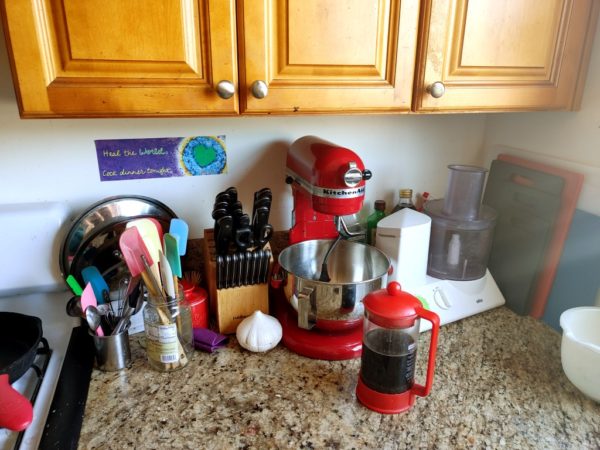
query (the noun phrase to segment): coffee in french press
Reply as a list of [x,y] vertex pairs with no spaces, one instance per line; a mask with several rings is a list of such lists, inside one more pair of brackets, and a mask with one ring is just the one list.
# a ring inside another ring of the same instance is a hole
[[[356,391],[358,400],[369,408],[378,412],[390,414],[402,412],[410,408],[414,403],[415,396],[427,396],[432,387],[439,325],[439,317],[434,313],[425,309],[417,298],[401,290],[400,284],[392,281],[387,288],[370,293],[364,300],[364,321],[363,344],[360,374]],[[421,317],[432,323],[427,372],[425,386],[414,383],[414,378],[420,322]]]

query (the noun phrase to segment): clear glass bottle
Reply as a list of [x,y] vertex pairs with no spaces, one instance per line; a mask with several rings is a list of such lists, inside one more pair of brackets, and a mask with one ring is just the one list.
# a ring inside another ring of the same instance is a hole
[[381,219],[385,217],[385,210],[386,204],[384,200],[376,200],[374,206],[375,210],[372,214],[368,216],[367,221],[367,244],[375,245],[375,240],[376,234],[377,224]]
[[193,332],[190,306],[184,297],[183,290],[180,285],[177,298],[165,300],[165,297],[148,294],[147,304],[143,311],[146,339],[146,349],[148,361],[151,367],[162,372],[166,372],[180,369],[186,366],[193,353]]
[[399,194],[399,202],[394,208],[391,213],[393,213],[405,208],[416,210],[416,208],[412,200],[413,194],[412,189],[400,189]]

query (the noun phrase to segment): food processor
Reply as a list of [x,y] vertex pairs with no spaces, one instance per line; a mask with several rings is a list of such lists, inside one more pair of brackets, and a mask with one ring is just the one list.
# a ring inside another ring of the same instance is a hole
[[[376,246],[390,257],[394,269],[389,279],[399,282],[405,290],[418,297],[425,306],[439,315],[442,325],[504,304],[505,300],[487,267],[497,215],[495,210],[481,202],[487,169],[475,166],[454,164],[448,166],[450,171],[445,198],[426,201],[423,213],[405,208],[379,221],[376,236]],[[421,326],[421,331],[431,328],[425,321]]]

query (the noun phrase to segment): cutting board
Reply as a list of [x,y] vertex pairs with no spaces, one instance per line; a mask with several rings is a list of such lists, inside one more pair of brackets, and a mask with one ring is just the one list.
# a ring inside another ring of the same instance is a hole
[[491,165],[482,203],[496,209],[498,216],[493,238],[488,267],[506,300],[506,305],[518,314],[525,315],[531,311],[538,282],[544,269],[545,259],[553,234],[555,225],[561,206],[561,197],[565,183],[561,177],[545,173],[500,160],[494,160]]
[[497,159],[519,166],[562,178],[564,183],[561,195],[561,204],[555,221],[553,233],[544,257],[543,264],[539,272],[537,282],[531,300],[530,315],[536,318],[543,318],[546,304],[551,293],[566,239],[568,235],[584,180],[584,176],[578,173],[550,165],[506,154],[500,154]]
[[600,216],[576,209],[558,267],[552,289],[548,299],[542,319],[556,330],[560,331],[559,319],[562,312],[573,307],[594,305],[600,292]]

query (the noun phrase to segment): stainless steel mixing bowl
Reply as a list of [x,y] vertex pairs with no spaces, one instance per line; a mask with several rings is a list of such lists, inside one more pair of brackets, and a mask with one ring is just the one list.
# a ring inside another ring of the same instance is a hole
[[327,263],[329,276],[331,280],[327,282],[319,281],[323,259],[333,240],[309,240],[288,246],[280,254],[278,260],[284,274],[284,290],[285,296],[298,313],[298,327],[309,329],[316,325],[320,329],[337,330],[356,326],[361,323],[363,315],[363,298],[372,291],[383,288],[386,284],[390,261],[385,254],[373,246],[345,240],[340,241],[331,253]]

